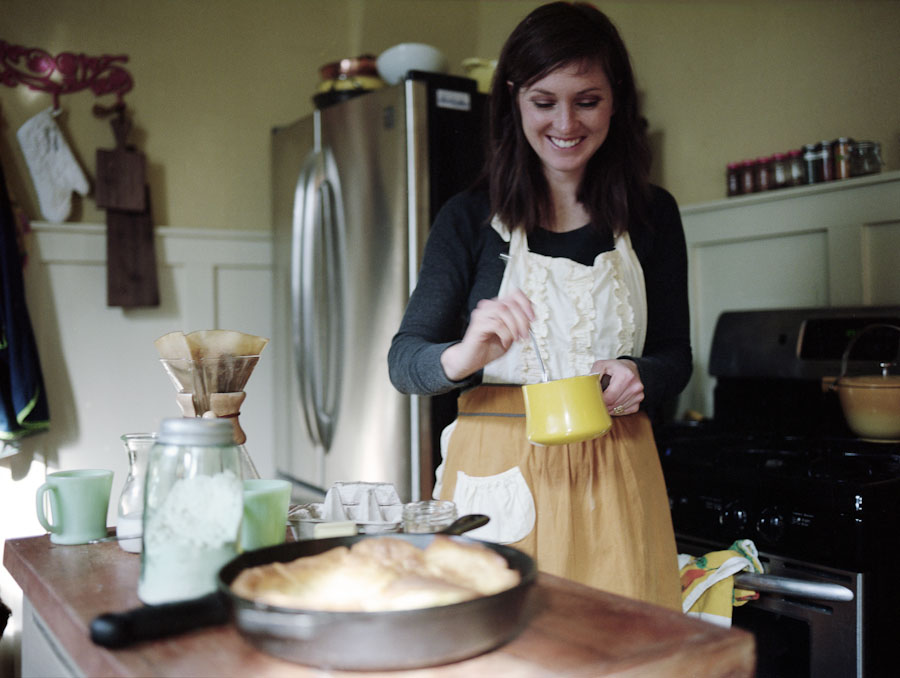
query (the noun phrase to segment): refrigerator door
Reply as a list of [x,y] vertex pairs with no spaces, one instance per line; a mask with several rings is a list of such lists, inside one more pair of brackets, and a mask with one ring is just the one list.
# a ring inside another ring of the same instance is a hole
[[[277,468],[313,491],[324,491],[336,481],[391,481],[405,500],[412,496],[410,445],[410,399],[395,391],[388,378],[387,352],[409,296],[410,245],[404,100],[402,84],[362,96],[316,112],[311,136],[308,121],[277,132],[274,137],[275,269],[277,308],[292,319],[278,327],[279,341],[293,347],[286,359],[291,403],[280,405],[276,421]],[[293,185],[279,174],[293,174]]]
[[411,398],[398,393],[388,380],[387,353],[416,280],[427,233],[437,211],[447,198],[471,184],[482,162],[481,117],[485,101],[476,94],[473,80],[442,75],[418,74],[400,84],[350,99],[273,133],[273,195],[275,306],[275,458],[279,472],[295,480],[295,499],[318,500],[335,481],[393,482],[403,500],[416,500],[431,493],[439,431],[455,417],[455,394],[428,398]]

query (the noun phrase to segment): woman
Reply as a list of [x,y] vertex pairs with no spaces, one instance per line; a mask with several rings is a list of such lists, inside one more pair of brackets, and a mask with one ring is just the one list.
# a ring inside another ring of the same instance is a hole
[[[680,609],[677,556],[665,489],[648,414],[685,387],[691,368],[684,237],[675,200],[666,192],[648,184],[649,153],[628,54],[612,22],[589,4],[557,2],[537,8],[510,35],[500,55],[491,93],[490,152],[485,176],[474,189],[449,200],[436,219],[426,247],[419,280],[388,356],[392,382],[402,392],[431,395],[461,388],[458,419],[442,435],[443,464],[436,493],[457,503],[460,513],[485,512],[492,520],[475,536],[515,546],[535,556],[540,569],[620,594]],[[531,446],[525,437],[521,384],[541,381],[540,365],[527,333],[532,329],[553,379],[596,372],[606,385],[603,396],[615,423],[607,435],[584,443],[545,447]]]

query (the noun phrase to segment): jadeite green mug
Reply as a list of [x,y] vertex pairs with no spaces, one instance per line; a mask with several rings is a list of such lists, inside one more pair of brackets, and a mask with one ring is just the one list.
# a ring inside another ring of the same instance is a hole
[[251,550],[279,544],[285,541],[287,526],[287,516],[291,493],[291,484],[288,480],[270,479],[248,479],[243,482],[244,489],[243,496],[244,500],[243,517],[241,529],[240,546],[242,551]]
[[[107,515],[114,471],[101,469],[80,469],[55,472],[48,475],[45,482],[38,489],[36,495],[36,509],[39,522],[49,532],[51,543],[68,545],[84,543],[107,536]],[[49,502],[50,516],[45,513],[45,497]]]

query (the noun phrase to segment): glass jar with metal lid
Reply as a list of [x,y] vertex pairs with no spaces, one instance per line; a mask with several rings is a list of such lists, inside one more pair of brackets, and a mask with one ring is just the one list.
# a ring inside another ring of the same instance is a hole
[[876,173],[880,172],[883,166],[880,144],[876,142],[868,141],[859,141],[851,144],[850,149],[850,170],[851,176],[858,176]]
[[223,419],[184,418],[163,420],[148,463],[144,502],[143,542],[138,597],[148,605],[198,597],[215,591],[217,571],[236,555],[243,509],[243,498],[240,449],[235,443],[232,423]]

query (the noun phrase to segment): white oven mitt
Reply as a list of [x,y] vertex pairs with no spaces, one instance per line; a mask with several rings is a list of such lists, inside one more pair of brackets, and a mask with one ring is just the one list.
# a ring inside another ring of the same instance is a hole
[[44,218],[53,223],[61,223],[68,218],[71,208],[71,194],[74,190],[83,196],[89,192],[89,185],[86,177],[65,140],[52,115],[52,107],[35,115],[19,128],[17,135],[37,192],[40,208]]

